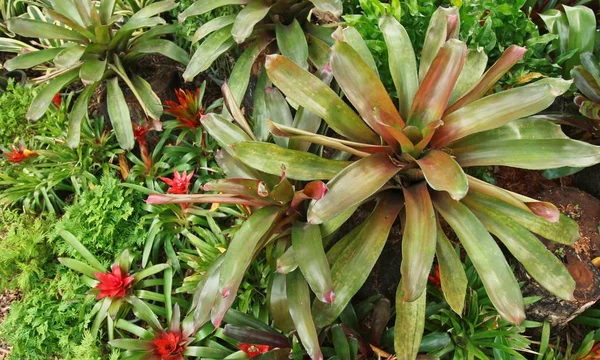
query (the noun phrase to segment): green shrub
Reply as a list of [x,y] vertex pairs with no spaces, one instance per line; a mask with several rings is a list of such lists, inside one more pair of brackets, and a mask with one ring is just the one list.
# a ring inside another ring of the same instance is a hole
[[30,215],[20,214],[16,211],[0,210],[0,289],[17,287],[26,292],[45,277],[50,263],[55,260],[51,249],[46,242],[46,237],[51,228],[52,222],[44,218],[36,218]]
[[[83,192],[78,202],[67,208],[65,214],[57,225],[56,230],[66,230],[70,232],[102,262],[108,265],[114,260],[115,256],[125,249],[129,249],[134,254],[139,250],[145,239],[145,231],[141,218],[145,214],[142,197],[133,190],[121,187],[118,180],[112,175],[101,178],[100,185]],[[57,255],[75,254],[64,242],[58,240],[56,250]]]

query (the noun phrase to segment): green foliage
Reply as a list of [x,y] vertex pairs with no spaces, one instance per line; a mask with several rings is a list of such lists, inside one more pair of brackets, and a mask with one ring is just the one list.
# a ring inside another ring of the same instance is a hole
[[60,126],[64,127],[65,120],[64,116],[60,116],[56,110],[52,110],[37,122],[28,121],[26,118],[27,109],[38,92],[36,89],[28,85],[24,86],[17,83],[9,77],[5,92],[0,95],[0,146],[8,147],[8,145],[13,144],[17,141],[22,140],[29,141],[36,135],[41,136],[51,136],[56,135],[56,127]]
[[40,217],[36,218],[30,215],[22,215],[15,211],[5,209],[0,211],[0,289],[17,287],[23,291],[29,290],[45,277],[54,258],[52,250],[46,242],[46,237],[52,226],[52,220]]
[[65,358],[75,358],[69,356],[73,348],[82,341],[87,322],[79,320],[82,309],[84,293],[86,286],[82,284],[75,272],[59,272],[55,278],[41,280],[34,289],[26,293],[21,301],[11,304],[11,311],[5,320],[0,326],[0,334],[13,348],[9,359],[48,359],[54,356],[61,356]]
[[[104,264],[109,265],[114,259],[115,255],[128,248],[133,253],[139,250],[145,236],[145,230],[141,219],[145,212],[142,206],[143,202],[140,195],[134,191],[120,186],[119,181],[112,176],[103,176],[99,184],[91,190],[85,190],[77,202],[68,207],[64,215],[56,226],[56,230],[66,230],[70,232]],[[67,245],[60,241],[56,243],[56,253],[60,255],[65,254],[74,254]]]
[[[240,6],[232,6],[230,5],[217,8],[204,14],[186,19],[183,23],[180,23],[176,20],[174,20],[174,25],[176,26],[175,41],[179,46],[185,49],[195,49],[199,44],[192,44],[192,38],[194,34],[202,25],[211,20],[218,17],[236,14],[240,11]],[[174,19],[177,19],[177,15],[179,14],[192,5],[196,1],[192,0],[182,0],[177,2],[178,6],[169,13]]]

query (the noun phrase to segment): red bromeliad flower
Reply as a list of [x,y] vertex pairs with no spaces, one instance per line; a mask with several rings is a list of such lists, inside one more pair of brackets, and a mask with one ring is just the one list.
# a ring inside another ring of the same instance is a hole
[[61,108],[60,107],[62,100],[60,93],[57,93],[53,98],[53,100],[52,101],[57,108]]
[[441,280],[440,275],[439,265],[436,264],[435,267],[435,275],[431,275],[428,277],[429,281],[430,281],[434,284],[436,288],[440,288],[441,284]]
[[585,360],[595,360],[600,359],[600,343],[597,343],[590,351],[590,352],[580,359]]
[[124,297],[133,284],[134,277],[122,273],[120,266],[117,264],[112,265],[112,272],[101,273],[97,272],[95,275],[100,282],[95,288],[100,290],[100,292],[95,299],[99,300],[105,297],[118,298]]
[[200,119],[204,112],[204,109],[200,107],[200,93],[201,89],[199,87],[194,94],[188,90],[176,89],[175,91],[178,101],[178,102],[170,100],[166,101],[165,106],[165,111],[170,114],[176,117],[177,121],[179,121],[183,127],[195,128],[201,125]]
[[267,345],[263,345],[243,344],[238,344],[238,347],[251,358],[255,357],[270,350],[270,347]]
[[161,332],[152,342],[153,349],[152,352],[155,360],[179,360],[183,359],[183,352],[187,343],[186,339],[182,339],[182,333],[175,331],[168,332]]
[[18,148],[13,145],[11,152],[5,152],[4,155],[9,162],[14,163],[19,163],[29,158],[37,156],[37,153],[34,151],[26,149],[22,143]]
[[164,177],[159,178],[166,183],[170,187],[167,191],[168,194],[187,194],[190,182],[194,174],[193,170],[189,175],[186,170],[181,174],[176,170],[174,170],[174,174],[173,179],[171,179]]
[[133,122],[133,129],[134,137],[139,144],[145,144],[146,142],[146,136],[150,129],[150,126],[146,124],[147,125],[141,125],[137,123]]

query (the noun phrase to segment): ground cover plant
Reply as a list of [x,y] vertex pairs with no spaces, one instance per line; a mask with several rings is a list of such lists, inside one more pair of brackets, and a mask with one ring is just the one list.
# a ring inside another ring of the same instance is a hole
[[[559,192],[575,180],[565,176],[600,162],[600,150],[595,141],[600,89],[594,3],[497,1],[262,0],[182,1],[53,0],[49,2],[0,2],[0,149],[0,310],[0,343],[1,357],[12,359],[315,359],[592,359],[600,354],[596,302],[600,296],[598,224],[584,223],[595,211],[583,203],[555,204],[533,190],[543,170],[550,190]],[[522,178],[506,183],[505,171],[515,171]]]

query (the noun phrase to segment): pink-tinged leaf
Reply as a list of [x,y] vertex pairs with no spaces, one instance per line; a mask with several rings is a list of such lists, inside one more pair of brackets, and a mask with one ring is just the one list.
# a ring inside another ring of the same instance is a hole
[[388,58],[391,74],[399,99],[399,112],[403,118],[407,119],[409,111],[418,88],[419,84],[417,69],[416,59],[412,44],[404,27],[392,16],[385,15],[379,19],[379,25],[384,37],[388,50]]
[[464,67],[463,68],[450,98],[449,105],[453,104],[479,82],[486,69],[488,58],[483,48],[477,49],[468,49]]
[[275,272],[272,276],[267,293],[267,301],[270,315],[273,320],[274,325],[285,333],[291,332],[294,328],[294,324],[289,312],[289,307],[287,295],[286,280],[286,276]]
[[[483,225],[471,211],[464,205],[451,199],[449,195],[441,192],[432,194],[433,201],[436,209],[457,235],[480,277],[493,305],[504,318],[517,325],[525,319],[524,304],[520,288],[505,257],[499,247]],[[503,291],[498,291],[500,286]]]
[[438,121],[432,122],[425,126],[422,131],[422,139],[414,147],[414,154],[417,156],[423,152],[423,151],[429,144],[438,128],[445,124],[440,120]]
[[237,143],[251,140],[250,136],[239,127],[221,116],[216,114],[210,113],[210,114],[201,116],[201,122],[203,126],[207,131],[218,143],[226,152],[233,156],[233,152],[231,146]]
[[462,315],[468,283],[467,277],[461,260],[454,247],[446,236],[438,221],[437,228],[436,256],[438,263],[441,289],[447,302],[455,313]]
[[403,189],[405,202],[406,218],[402,240],[402,261],[401,266],[402,282],[402,286],[404,294],[404,301],[411,302],[417,300],[422,294],[426,288],[429,273],[431,269],[436,247],[437,223],[435,214],[427,186],[426,182],[422,182]]
[[327,85],[317,77],[301,68],[290,60],[280,55],[268,55],[264,64],[269,77],[282,92],[292,100],[304,108],[318,115],[337,133],[346,137],[351,140],[371,144],[380,144],[380,139],[346,103]]
[[353,163],[337,174],[327,185],[329,190],[322,199],[313,201],[309,207],[308,214],[308,222],[314,224],[318,224],[331,219],[348,208],[358,204],[377,192],[386,183],[401,169],[401,166],[391,159],[389,154],[379,153],[361,159]]
[[330,259],[330,252],[334,251],[338,254],[331,257],[332,261],[331,273],[335,291],[335,300],[331,303],[327,304],[317,300],[313,302],[312,311],[317,327],[321,328],[333,323],[367,279],[379,256],[387,240],[391,228],[404,204],[402,197],[396,194],[388,193],[382,195],[374,210],[366,220],[338,242],[347,245],[342,248],[332,248],[327,255]]
[[593,75],[581,66],[577,66],[571,70],[571,75],[575,84],[580,92],[586,97],[595,102],[600,103],[600,83],[597,82]]
[[[264,207],[257,211],[248,218],[234,236],[225,254],[219,281],[219,292],[225,297],[230,295],[236,284],[240,283],[245,273],[253,258],[252,254],[256,252],[261,239],[265,236],[274,225],[276,220],[280,213],[280,207],[270,206]],[[232,295],[235,297],[235,291]]]
[[[431,65],[439,50],[444,44],[449,39],[457,37],[459,30],[460,21],[454,21],[454,19],[458,19],[458,8],[447,8],[439,7],[432,16],[428,26],[421,54],[419,69],[419,82],[423,81]],[[454,18],[449,22],[457,24],[450,27],[451,33],[448,33],[449,28],[448,23],[449,18]]]
[[536,281],[553,294],[564,300],[573,300],[573,292],[575,288],[575,282],[562,262],[540,242],[538,238],[514,220],[496,209],[483,206],[477,203],[471,203],[467,198],[464,203],[471,209],[489,231],[494,234],[523,265],[527,271]]
[[225,104],[229,112],[240,127],[249,135],[252,140],[257,140],[249,124],[244,116],[228,85],[225,81],[221,88],[224,99]]
[[292,229],[292,246],[294,250],[294,256],[304,277],[319,300],[326,303],[334,302],[335,296],[330,268],[324,249],[319,225],[315,225],[297,222],[294,222]]
[[425,290],[416,301],[408,302],[404,300],[405,296],[402,286],[398,286],[396,293],[396,315],[394,335],[394,345],[395,355],[397,359],[406,360],[412,360],[417,358],[424,331],[426,312],[426,294]]
[[298,268],[298,262],[296,259],[294,249],[293,247],[289,247],[282,255],[277,258],[276,265],[276,271],[277,273],[286,275]]
[[415,96],[412,106],[409,113],[407,124],[416,126],[422,130],[429,123],[440,120],[448,103],[453,90],[464,64],[466,57],[466,45],[459,40],[451,39],[440,49],[433,61]]
[[560,213],[558,209],[554,204],[547,202],[528,202],[524,204],[530,209],[532,213],[545,219],[550,222],[555,223],[559,221],[560,217]]
[[523,201],[514,196],[519,194],[514,194],[508,191],[496,186],[471,176],[467,175],[470,190],[476,191],[497,199],[516,207],[529,212],[529,208],[525,205]]
[[439,191],[447,191],[453,199],[457,201],[461,199],[467,194],[469,187],[466,175],[458,163],[449,155],[441,151],[433,149],[424,156],[416,161],[423,173],[427,182],[432,189]]
[[468,195],[469,201],[481,203],[484,206],[495,209],[510,217],[519,224],[530,231],[540,235],[545,238],[552,241],[568,245],[575,243],[580,237],[578,224],[572,219],[560,213],[558,222],[551,222],[544,218],[534,214],[527,209],[525,210],[512,205],[489,195],[471,190]]
[[222,179],[214,180],[203,185],[202,189],[205,191],[214,191],[228,195],[232,195],[254,199],[268,200],[269,190],[266,184],[262,181],[251,179],[229,178],[227,179]]
[[311,311],[310,304],[310,293],[306,281],[299,269],[287,275],[287,279],[286,284],[289,310],[298,334],[303,346],[312,360],[322,360],[323,356],[319,344],[319,339]]
[[579,108],[579,112],[586,117],[590,119],[596,120],[600,120],[600,104],[593,102],[586,98],[582,96],[575,96],[574,102]]
[[476,101],[454,112],[443,119],[444,124],[434,135],[430,145],[437,148],[442,147],[456,140],[461,139],[469,135],[497,128],[517,119],[538,113],[551,105],[556,97],[564,93],[569,89],[571,82],[560,79],[547,78],[525,86],[493,94]]
[[338,150],[344,151],[360,157],[364,157],[377,152],[391,152],[391,148],[387,146],[365,144],[327,136],[279,124],[273,122],[269,122],[269,130],[274,136],[287,137],[291,139],[301,140],[307,143],[313,143],[323,145]]
[[468,93],[463,96],[445,111],[444,115],[446,116],[459,109],[483,97],[496,83],[503,76],[523,57],[527,50],[526,48],[512,45],[506,49],[502,55],[496,62],[483,76],[479,81]]
[[397,143],[394,138],[380,123],[402,128],[404,123],[383,85],[374,71],[369,67],[355,50],[347,43],[337,40],[332,49],[331,61],[334,77],[350,101],[355,107],[366,123],[386,141],[393,149],[397,149]]
[[[291,126],[293,122],[292,114],[289,106],[284,96],[277,88],[267,87],[265,90],[265,95],[266,117],[269,121],[286,126]],[[282,148],[288,148],[289,140],[278,136],[274,136],[273,141]]]
[[272,204],[269,200],[249,199],[245,199],[234,195],[216,194],[194,194],[182,195],[160,194],[153,194],[148,197],[145,203],[149,205],[168,204],[199,203],[226,203],[251,206],[264,206]]
[[227,151],[221,149],[217,151],[215,156],[215,160],[219,166],[223,171],[228,178],[236,178],[257,179],[262,178],[259,172],[245,165],[245,164],[231,156]]

